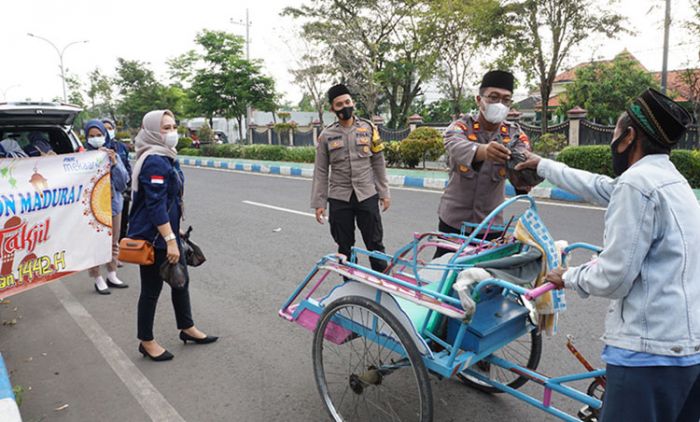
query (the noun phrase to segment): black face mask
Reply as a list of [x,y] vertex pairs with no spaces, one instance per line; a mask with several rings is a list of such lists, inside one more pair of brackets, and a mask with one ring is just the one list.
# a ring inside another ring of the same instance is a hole
[[352,117],[354,109],[354,107],[352,106],[348,106],[341,109],[342,110],[335,111],[335,113],[340,120],[348,120]]
[[637,140],[636,141],[636,137],[629,146],[621,153],[617,152],[617,148],[621,141],[627,135],[628,131],[627,129],[623,134],[613,141],[611,145],[613,173],[617,176],[622,175],[629,167],[629,158],[632,151]]

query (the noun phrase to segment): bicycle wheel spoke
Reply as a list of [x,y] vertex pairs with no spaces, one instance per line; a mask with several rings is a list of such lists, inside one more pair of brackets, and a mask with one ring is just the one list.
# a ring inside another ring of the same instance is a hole
[[[335,420],[358,421],[425,421],[422,403],[431,403],[425,394],[430,388],[424,366],[420,382],[415,365],[416,359],[422,365],[419,354],[406,331],[397,333],[394,329],[403,327],[394,319],[390,324],[383,315],[366,306],[347,303],[334,308],[332,312],[324,312],[314,338],[314,365],[317,381],[323,402]],[[352,330],[358,334],[353,340],[335,344],[320,333],[328,327],[331,321],[339,321],[346,327],[345,321],[350,321],[357,326]],[[407,352],[405,341],[410,341],[413,355]]]

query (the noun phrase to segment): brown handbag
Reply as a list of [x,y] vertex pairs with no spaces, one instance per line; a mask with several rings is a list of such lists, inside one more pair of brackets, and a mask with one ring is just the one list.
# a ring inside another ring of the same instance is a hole
[[120,240],[119,245],[118,261],[141,265],[152,265],[155,261],[154,248],[152,244],[146,240],[129,238],[125,237]]

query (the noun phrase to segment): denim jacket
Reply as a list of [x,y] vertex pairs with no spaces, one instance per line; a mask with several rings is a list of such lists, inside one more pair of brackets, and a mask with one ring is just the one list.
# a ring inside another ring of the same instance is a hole
[[569,268],[564,275],[565,287],[575,289],[583,298],[591,295],[613,299],[606,318],[603,340],[607,345],[634,351],[666,356],[685,356],[700,353],[700,251],[700,206],[688,183],[671,162],[668,155],[646,155],[616,179],[570,168],[561,163],[543,159],[538,166],[538,173],[556,185],[580,196],[589,202],[606,206],[603,250],[597,259],[578,267]]

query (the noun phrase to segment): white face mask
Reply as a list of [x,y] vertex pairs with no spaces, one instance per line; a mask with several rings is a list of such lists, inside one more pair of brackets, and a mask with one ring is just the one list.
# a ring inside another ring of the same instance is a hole
[[162,137],[164,142],[166,146],[170,148],[174,148],[177,144],[178,140],[178,134],[176,131],[172,131],[162,135]]
[[503,122],[506,118],[509,112],[509,107],[501,103],[496,103],[490,104],[484,102],[485,110],[482,111],[486,120],[494,124],[499,124]]
[[99,148],[103,146],[105,143],[106,138],[103,136],[99,136],[95,137],[89,137],[87,140],[88,143],[95,148]]
[[107,131],[110,138],[110,139],[114,140],[115,138],[115,130],[109,130]]

